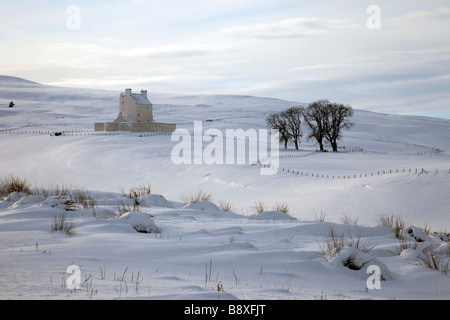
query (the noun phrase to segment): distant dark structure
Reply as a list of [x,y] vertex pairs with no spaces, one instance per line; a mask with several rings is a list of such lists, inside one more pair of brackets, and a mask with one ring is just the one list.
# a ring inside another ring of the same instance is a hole
[[9,104],[10,109],[11,108],[15,106],[13,105],[15,105],[13,101],[12,100]]

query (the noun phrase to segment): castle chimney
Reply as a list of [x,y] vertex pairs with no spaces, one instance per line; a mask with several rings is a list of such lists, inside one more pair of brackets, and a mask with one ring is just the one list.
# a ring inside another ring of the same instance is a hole
[[147,90],[141,90],[141,95],[143,95],[146,99],[147,97]]
[[125,88],[125,94],[126,96],[130,96],[131,94],[132,89],[127,88],[126,90]]

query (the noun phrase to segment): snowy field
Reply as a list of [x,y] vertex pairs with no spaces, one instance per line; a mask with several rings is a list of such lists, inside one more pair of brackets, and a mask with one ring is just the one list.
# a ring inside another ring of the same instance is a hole
[[[291,145],[284,151],[282,144],[271,175],[261,175],[261,167],[250,164],[174,164],[170,154],[179,141],[172,141],[171,135],[128,133],[94,133],[94,122],[113,121],[117,115],[119,92],[50,87],[20,79],[0,75],[0,179],[13,175],[28,180],[33,194],[12,193],[0,201],[0,299],[341,299],[450,299],[450,278],[448,273],[450,216],[450,120],[434,118],[384,114],[355,110],[353,127],[345,133],[338,153],[316,153],[317,145],[303,137],[299,151]],[[151,92],[151,88],[147,88],[156,121],[177,123],[177,128],[193,131],[195,121],[202,121],[203,130],[264,129],[267,115],[301,103],[268,98],[241,96],[189,96]],[[73,227],[73,234],[50,231],[56,220],[63,215]],[[181,199],[200,190],[213,196],[209,200],[185,204]],[[404,224],[399,232],[388,226],[380,226],[380,217],[393,217]],[[70,289],[75,272],[66,272],[69,266],[79,267],[79,289]],[[145,192],[133,198],[128,196],[129,189],[151,186],[151,194]],[[73,201],[78,190],[89,198],[89,205]],[[369,266],[376,266],[380,272],[379,278],[366,271]],[[259,201],[266,209],[257,215],[252,208]],[[289,210],[287,214],[274,209],[277,204],[285,204]],[[340,245],[329,249],[331,233]],[[425,266],[430,260],[436,262],[440,270]],[[231,207],[231,212],[222,209],[225,202]],[[380,279],[379,288],[369,287]],[[12,99],[16,107],[7,108]],[[204,140],[203,149],[211,142]]]

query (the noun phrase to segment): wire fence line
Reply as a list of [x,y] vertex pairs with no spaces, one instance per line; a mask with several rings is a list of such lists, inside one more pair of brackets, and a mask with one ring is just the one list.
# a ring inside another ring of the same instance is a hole
[[68,123],[63,122],[59,122],[47,123],[43,122],[41,123],[22,123],[13,127],[9,128],[0,129],[0,132],[7,131],[11,131],[16,130],[27,127],[65,127],[69,126],[74,127],[87,127],[85,123],[80,123],[66,122]]
[[252,163],[252,166],[271,169],[275,171],[294,175],[296,176],[311,177],[327,179],[349,179],[366,178],[386,175],[391,174],[439,174],[443,173],[446,174],[450,174],[450,167],[447,172],[447,170],[442,170],[437,169],[433,170],[426,170],[423,168],[407,168],[399,169],[379,170],[368,173],[363,173],[341,174],[323,174],[308,172],[297,170],[280,167],[276,167],[258,162],[256,163]]
[[379,142],[383,142],[393,144],[403,145],[422,148],[429,149],[433,152],[437,152],[438,153],[443,151],[433,146],[429,146],[420,144],[407,142],[399,140],[381,138],[379,137],[368,137],[360,136],[346,135],[345,138],[350,138],[362,140],[366,140]]
[[114,135],[119,135],[142,136],[150,136],[167,135],[171,135],[171,132],[142,132],[120,131],[109,132],[103,131],[81,130],[55,131],[56,130],[22,130],[18,131],[8,130],[0,130],[0,134],[23,135],[52,135],[73,136],[99,135],[107,136]]

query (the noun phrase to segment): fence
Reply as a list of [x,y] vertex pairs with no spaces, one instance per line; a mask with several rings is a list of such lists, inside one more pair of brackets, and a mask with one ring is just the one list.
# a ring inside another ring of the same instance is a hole
[[[171,133],[165,132],[137,132],[121,131],[107,132],[103,131],[81,130],[70,130],[66,131],[60,131],[62,136],[74,136],[97,135],[101,135],[105,136],[110,135],[120,135],[139,136],[141,137],[148,136],[171,135]],[[25,135],[41,135],[46,134],[53,135],[56,133],[55,130],[23,130],[17,131],[22,128],[13,128],[11,129],[6,129],[0,130],[0,134]]]
[[372,141],[381,142],[400,145],[411,146],[430,150],[427,152],[439,153],[443,153],[441,152],[443,151],[438,148],[431,146],[424,145],[420,144],[407,142],[399,140],[390,139],[386,139],[378,137],[371,137],[353,136],[348,135],[344,136],[347,138],[351,138],[355,139]]
[[255,162],[257,163],[252,163],[252,166],[267,168],[280,172],[286,173],[298,176],[308,177],[312,177],[328,179],[350,179],[365,178],[385,175],[390,174],[399,174],[403,173],[412,174],[425,174],[432,173],[436,174],[441,173],[446,173],[450,174],[450,168],[446,171],[437,169],[434,171],[425,170],[424,168],[408,168],[398,169],[380,170],[368,173],[348,174],[339,175],[323,174],[314,173],[277,167],[272,166],[263,164],[259,162]]

